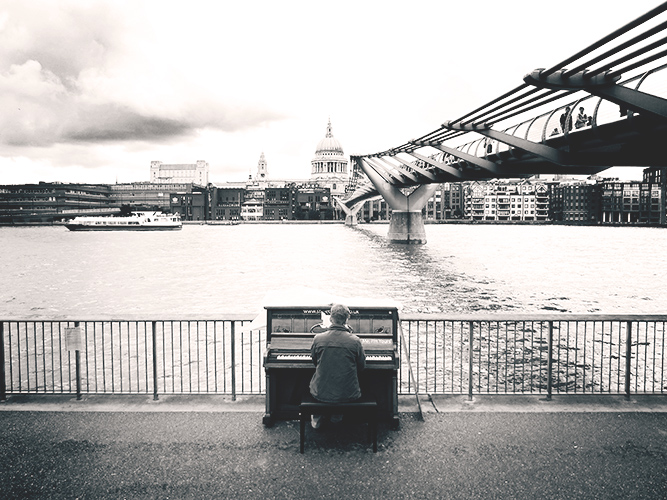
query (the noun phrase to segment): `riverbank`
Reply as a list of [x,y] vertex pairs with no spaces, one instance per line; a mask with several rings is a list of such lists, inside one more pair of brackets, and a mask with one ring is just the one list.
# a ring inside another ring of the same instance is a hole
[[[476,225],[523,226],[582,226],[605,227],[630,227],[653,228],[666,228],[667,224],[631,223],[575,221],[507,221],[485,220],[453,219],[436,220],[430,219],[424,219],[424,225]],[[182,221],[184,225],[202,225],[231,226],[244,224],[253,225],[269,224],[288,225],[296,224],[315,225],[343,225],[345,220],[269,220],[247,221],[209,220],[207,221]],[[50,223],[38,222],[0,223],[0,228],[7,227],[37,227],[64,226],[65,222],[55,221]],[[371,224],[388,225],[388,220],[366,222],[360,221],[359,225]]]

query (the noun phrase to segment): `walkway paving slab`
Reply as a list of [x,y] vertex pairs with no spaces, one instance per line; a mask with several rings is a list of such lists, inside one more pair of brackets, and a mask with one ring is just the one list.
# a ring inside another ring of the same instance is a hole
[[85,396],[80,402],[70,395],[58,396],[12,396],[0,406],[0,481],[3,498],[227,498],[290,499],[294,498],[399,499],[426,498],[479,499],[499,498],[562,499],[667,498],[667,407],[664,396],[626,400],[618,397],[554,398],[550,402],[537,397],[477,397],[469,402],[466,396],[419,397],[424,416],[413,410],[418,407],[415,397],[401,397],[401,428],[393,432],[386,423],[379,427],[377,454],[373,453],[363,424],[344,423],[319,430],[307,429],[305,454],[299,454],[299,427],[296,421],[278,421],[271,429],[261,425],[264,397],[255,396],[232,399],[214,396],[161,396],[157,402],[150,396]]

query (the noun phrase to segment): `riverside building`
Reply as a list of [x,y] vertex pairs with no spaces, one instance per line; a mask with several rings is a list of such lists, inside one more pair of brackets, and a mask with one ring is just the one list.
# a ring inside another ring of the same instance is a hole
[[6,185],[0,186],[0,223],[9,225],[30,223],[41,224],[50,223],[83,215],[105,215],[118,212],[121,206],[114,198],[109,186],[105,185],[40,182],[36,184]]
[[129,183],[114,184],[109,186],[113,198],[118,205],[126,205],[132,207],[139,207],[148,209],[169,211],[171,207],[171,193],[191,193],[205,189],[190,183],[169,183],[147,182],[135,182]]
[[651,210],[650,215],[653,221],[663,225],[667,224],[666,206],[667,202],[667,167],[653,167],[643,170],[643,182],[647,187],[644,193],[651,192]]
[[208,185],[209,181],[209,164],[203,160],[199,160],[194,164],[165,164],[160,161],[152,161],[150,168],[150,182],[155,183],[159,183],[186,184],[190,183],[202,186]]
[[550,192],[550,220],[555,221],[560,221],[572,223],[597,223],[601,221],[602,213],[602,185],[596,182],[586,181],[567,181],[560,183],[554,183],[549,186]]
[[244,200],[245,190],[246,186],[245,183],[226,183],[217,185],[210,185],[209,189],[211,193],[210,220],[218,220],[237,221],[241,219],[241,207]]
[[473,220],[502,221],[548,221],[549,207],[549,196],[548,187],[542,182],[533,183],[526,180],[519,181],[499,181],[482,182],[474,181],[467,183],[464,189],[465,197],[464,214],[466,218]]
[[[605,180],[602,184],[602,223],[633,224],[665,224],[665,209],[664,186],[657,182],[639,182],[635,181],[623,182],[616,180]],[[649,172],[648,179],[658,179]]]

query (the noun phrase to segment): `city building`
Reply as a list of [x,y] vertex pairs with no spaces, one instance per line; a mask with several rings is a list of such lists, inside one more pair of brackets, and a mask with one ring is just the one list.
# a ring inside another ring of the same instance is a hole
[[445,219],[453,218],[457,219],[463,217],[464,211],[464,183],[446,183],[444,191],[444,200]]
[[81,215],[103,215],[116,213],[120,212],[120,205],[114,198],[109,186],[105,185],[76,184],[66,183],[49,183],[41,182],[37,184],[7,185],[0,185],[0,224],[51,223],[72,218]]
[[181,219],[185,221],[204,221],[209,219],[208,214],[210,191],[206,189],[194,187],[194,189],[188,192],[177,192],[170,194],[170,212],[180,214]]
[[183,193],[191,193],[193,190],[193,183],[164,183],[142,182],[136,182],[132,183],[126,183],[109,185],[114,201],[120,205],[126,205],[133,208],[168,211],[171,206],[170,194],[178,192]]
[[[659,183],[634,181],[624,182],[617,180],[605,180],[602,184],[602,223],[636,224],[664,224],[665,200],[663,195],[664,189]],[[652,178],[649,172],[648,179]]]
[[295,185],[282,187],[266,187],[265,192],[263,211],[263,220],[290,220],[294,218],[295,213],[298,188]]
[[658,205],[660,213],[658,223],[663,225],[667,224],[666,212],[667,196],[667,167],[651,167],[644,170],[643,175],[643,183],[649,185],[648,189],[651,193],[652,199],[652,208],[656,202],[654,200],[659,197]]
[[584,181],[573,181],[562,184],[558,183],[553,183],[549,184],[550,201],[549,214],[549,219],[553,221],[561,221],[575,223],[597,223],[601,221],[602,215],[602,193],[601,184]]
[[244,199],[241,208],[241,219],[245,221],[259,221],[263,220],[265,192],[264,189],[254,186],[248,186],[244,192]]
[[306,185],[297,187],[294,214],[294,219],[299,220],[332,220],[334,212],[331,197],[331,193],[328,187],[321,187],[317,185]]
[[165,164],[160,161],[151,161],[150,172],[150,182],[163,184],[167,183],[178,184],[186,184],[190,183],[205,186],[209,184],[209,164],[203,160],[199,160],[194,164]]
[[495,180],[490,182],[480,181],[473,181],[464,183],[464,218],[472,220],[503,221],[541,221],[548,220],[549,210],[549,193],[548,188],[543,182],[533,182],[526,180]]
[[211,197],[211,202],[209,216],[209,220],[228,220],[235,221],[241,219],[241,209],[244,199],[246,186],[245,183],[227,183],[220,185],[210,185]]
[[310,180],[322,187],[328,188],[332,196],[341,196],[345,193],[348,180],[348,161],[344,155],[343,147],[340,142],[333,136],[331,122],[329,119],[325,137],[317,144],[315,155],[311,162],[311,173]]

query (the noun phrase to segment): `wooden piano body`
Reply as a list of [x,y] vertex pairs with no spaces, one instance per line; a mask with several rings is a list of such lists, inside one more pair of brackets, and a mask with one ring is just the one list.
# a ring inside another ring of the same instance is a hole
[[[315,370],[310,351],[315,333],[310,332],[312,327],[322,323],[324,315],[328,315],[331,306],[313,307],[267,307],[267,343],[264,359],[266,379],[266,411],[262,422],[269,427],[276,420],[295,420],[299,418],[298,407],[302,397],[309,393],[309,384]],[[366,367],[359,377],[363,396],[373,396],[378,403],[379,419],[390,422],[392,428],[398,428],[397,376],[399,365],[397,345],[398,312],[395,307],[350,307],[351,317],[348,323],[362,342],[366,356]]]

